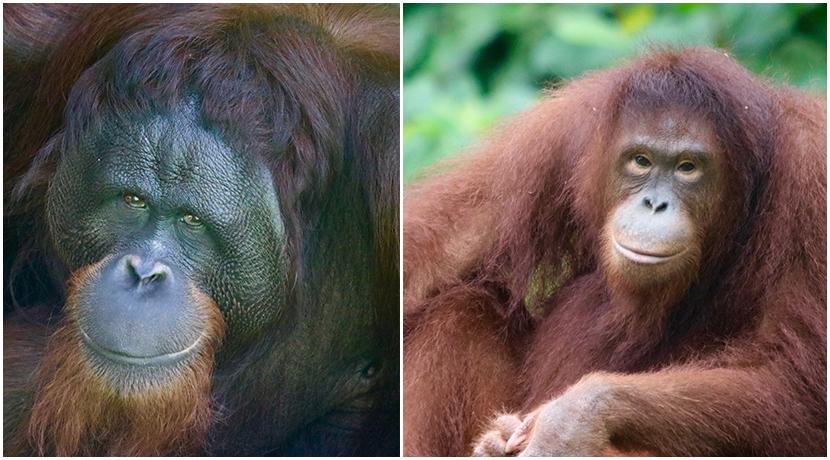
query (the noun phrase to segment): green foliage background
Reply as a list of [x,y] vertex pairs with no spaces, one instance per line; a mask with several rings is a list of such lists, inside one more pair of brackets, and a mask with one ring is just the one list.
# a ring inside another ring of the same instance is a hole
[[540,89],[563,80],[574,78],[591,69],[609,67],[651,46],[672,45],[707,45],[728,49],[748,68],[773,80],[826,92],[826,4],[428,4],[404,4],[404,181],[423,174],[425,167],[470,145],[498,121],[529,106],[540,97]]

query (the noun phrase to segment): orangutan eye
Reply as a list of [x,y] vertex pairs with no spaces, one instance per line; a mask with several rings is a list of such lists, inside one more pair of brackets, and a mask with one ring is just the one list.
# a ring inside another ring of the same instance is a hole
[[690,162],[687,161],[682,163],[677,167],[678,171],[684,172],[687,173],[694,171],[696,168],[694,164]]
[[645,168],[649,168],[652,164],[651,162],[646,156],[642,155],[636,155],[634,158],[634,162],[639,166]]
[[192,214],[185,214],[181,219],[183,222],[189,226],[193,227],[197,227],[202,225],[202,221],[199,217]]
[[123,196],[123,201],[129,206],[133,208],[137,208],[142,209],[147,207],[145,200],[141,197],[135,194],[131,193],[125,193]]

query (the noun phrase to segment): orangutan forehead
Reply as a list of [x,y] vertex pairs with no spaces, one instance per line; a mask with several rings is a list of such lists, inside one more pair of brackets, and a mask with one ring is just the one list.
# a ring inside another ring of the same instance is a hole
[[658,110],[635,113],[624,113],[618,121],[619,145],[638,145],[651,146],[657,149],[671,151],[711,152],[717,149],[717,139],[712,124],[703,115],[681,108],[667,108]]

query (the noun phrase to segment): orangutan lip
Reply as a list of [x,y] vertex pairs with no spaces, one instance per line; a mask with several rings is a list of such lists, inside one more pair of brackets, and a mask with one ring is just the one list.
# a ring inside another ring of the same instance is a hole
[[657,264],[665,262],[681,254],[683,251],[673,254],[666,255],[645,253],[628,248],[617,242],[615,238],[612,237],[612,241],[617,251],[621,253],[626,258],[636,263],[647,264]]
[[80,329],[82,339],[86,346],[99,355],[113,362],[135,366],[144,366],[170,364],[179,361],[200,346],[203,336],[200,336],[193,344],[182,350],[171,353],[144,357],[127,355],[104,348],[99,345],[86,334],[86,332]]

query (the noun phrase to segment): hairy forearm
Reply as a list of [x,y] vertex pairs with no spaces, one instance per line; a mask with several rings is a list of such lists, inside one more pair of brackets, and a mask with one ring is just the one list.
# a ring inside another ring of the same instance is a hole
[[610,388],[605,410],[607,414],[606,425],[611,442],[623,448],[644,448],[665,454],[677,455],[770,454],[821,454],[824,449],[824,437],[817,420],[811,421],[808,412],[788,382],[786,372],[770,365],[751,369],[714,369],[676,368],[648,374],[624,375],[608,375],[601,377]]

